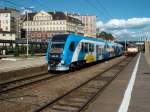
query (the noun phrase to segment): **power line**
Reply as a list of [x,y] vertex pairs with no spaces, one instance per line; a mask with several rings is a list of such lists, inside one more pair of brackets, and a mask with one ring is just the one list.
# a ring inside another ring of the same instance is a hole
[[[0,0],[7,3],[8,3],[17,7],[24,8],[24,10],[27,9],[25,10],[30,10],[32,8],[27,7],[23,7],[25,6],[20,4],[7,0]],[[36,12],[36,10],[34,9],[31,10]]]
[[86,0],[86,4],[87,3],[96,10],[99,14],[99,15],[103,15],[105,18],[109,20],[109,17],[104,14],[106,13],[102,12],[99,8],[98,9],[96,5],[89,0]]
[[96,0],[96,2],[100,5],[101,9],[102,7],[103,9],[107,14],[110,18],[114,18],[113,17],[109,12],[99,0]]
[[23,5],[17,3],[7,0],[0,0],[2,1],[13,5],[19,7],[23,7]]
[[50,7],[44,4],[38,0],[32,0],[33,3],[36,3],[39,7],[43,6],[42,7],[49,9]]

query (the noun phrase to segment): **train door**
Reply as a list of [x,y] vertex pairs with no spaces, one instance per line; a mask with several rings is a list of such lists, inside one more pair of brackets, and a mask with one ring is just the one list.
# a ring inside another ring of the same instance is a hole
[[98,51],[99,47],[100,46],[96,45],[96,60],[99,60],[99,52]]
[[98,60],[102,60],[103,59],[102,52],[102,46],[101,45],[97,45],[97,50]]

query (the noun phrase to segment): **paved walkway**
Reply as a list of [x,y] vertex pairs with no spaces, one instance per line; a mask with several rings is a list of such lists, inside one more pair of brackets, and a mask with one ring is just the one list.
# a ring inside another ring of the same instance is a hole
[[150,68],[150,53],[145,53],[146,60],[149,65]]
[[[133,73],[135,66],[138,61],[138,56],[131,62],[109,86],[101,93],[93,103],[89,105],[85,112],[150,112],[150,68],[148,65],[148,64],[150,61],[150,54],[141,54],[140,60],[139,61],[137,72]],[[134,85],[131,87],[132,83]],[[135,79],[135,83],[134,80],[131,79]],[[122,108],[119,107],[124,107]],[[133,86],[133,90],[132,88]]]
[[144,55],[141,55],[140,61],[137,74],[136,79],[133,90],[131,97],[130,105],[128,111],[129,112],[150,112],[150,68],[148,64],[150,61],[148,58],[150,55],[148,54]]

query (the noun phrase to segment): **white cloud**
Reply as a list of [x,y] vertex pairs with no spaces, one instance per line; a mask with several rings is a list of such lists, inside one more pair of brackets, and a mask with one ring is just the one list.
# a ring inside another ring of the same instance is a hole
[[133,18],[129,19],[126,19],[128,20],[122,19],[113,19],[105,23],[104,23],[101,21],[97,22],[97,28],[98,28],[102,31],[110,32],[111,33],[117,36],[119,40],[141,40],[139,39],[143,36],[144,37],[147,33],[147,35],[150,34],[150,18]]
[[104,23],[100,21],[98,22],[97,23],[97,27],[104,29],[117,29],[132,28],[136,28],[143,27],[148,24],[150,25],[150,18],[132,18],[130,19],[126,19],[128,20],[122,19],[113,19],[104,24]]

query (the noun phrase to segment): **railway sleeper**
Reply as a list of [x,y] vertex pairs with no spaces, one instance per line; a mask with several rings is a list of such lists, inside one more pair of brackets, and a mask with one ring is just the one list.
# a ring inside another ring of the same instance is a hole
[[101,77],[105,78],[101,80],[108,80],[115,76],[115,74],[119,73],[117,71],[116,73],[112,73],[106,74],[101,75]]
[[105,76],[101,76],[100,82],[101,81],[106,84],[107,82],[111,80],[114,76],[110,77]]
[[73,98],[68,99],[73,102],[84,103],[87,101],[86,99],[76,98],[75,97]]
[[101,81],[96,83],[90,84],[88,84],[87,87],[92,88],[93,87],[94,88],[98,88],[98,90],[101,86],[102,85],[104,84],[101,84]]
[[83,103],[70,102],[66,100],[62,100],[64,101],[59,101],[59,104],[64,105],[72,106],[73,107],[80,108],[82,104]]
[[100,89],[100,87],[96,86],[98,87],[92,86],[88,86],[83,88],[87,90],[91,90],[95,91]]
[[82,92],[84,92],[86,94],[94,94],[99,90],[94,90],[82,89],[81,93]]
[[113,69],[109,71],[115,73],[116,73],[120,71],[122,68],[120,69]]
[[80,91],[76,92],[78,93],[73,94],[73,97],[77,96],[77,97],[82,99],[86,99],[86,100],[90,98],[93,93],[89,93],[85,91],[86,92]]
[[57,105],[53,105],[52,109],[55,110],[62,110],[72,112],[72,111],[76,111],[80,108],[70,106],[68,105],[63,105],[55,104]]
[[72,99],[71,97],[70,99],[66,99],[59,101],[62,102],[68,102],[66,103],[70,102],[68,103],[73,104],[80,106],[78,105],[83,105],[85,102]]
[[58,102],[57,105],[64,106],[68,106],[74,108],[79,108],[82,107],[74,104],[66,103],[62,103]]

